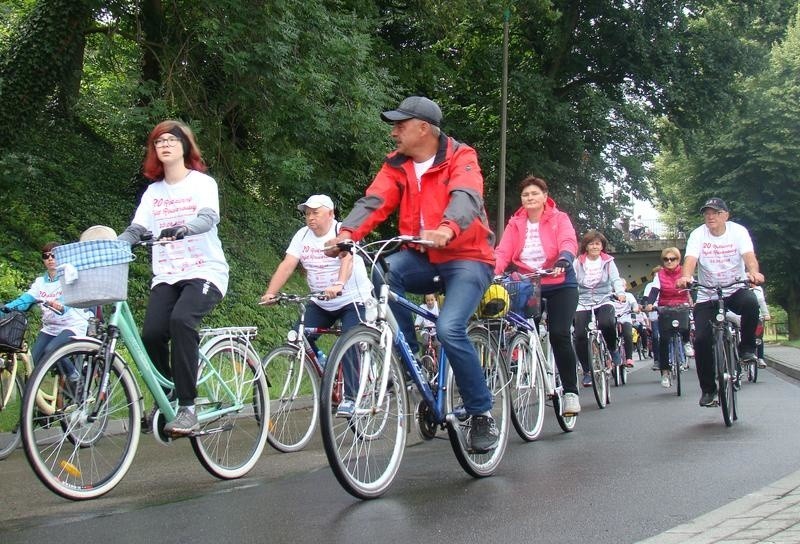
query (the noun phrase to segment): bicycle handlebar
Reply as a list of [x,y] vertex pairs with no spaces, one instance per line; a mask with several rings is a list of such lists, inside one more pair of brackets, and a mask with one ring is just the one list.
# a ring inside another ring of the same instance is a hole
[[708,285],[702,284],[697,281],[693,280],[689,285],[688,289],[696,290],[698,288],[702,288],[714,290],[720,290],[740,284],[745,285],[749,287],[751,283],[748,279],[737,279],[732,282],[724,285]]
[[265,305],[278,304],[288,302],[293,302],[300,303],[315,299],[320,300],[326,300],[325,292],[316,292],[300,295],[302,294],[286,293],[280,292],[274,298],[268,301],[264,302],[259,301],[258,305]]

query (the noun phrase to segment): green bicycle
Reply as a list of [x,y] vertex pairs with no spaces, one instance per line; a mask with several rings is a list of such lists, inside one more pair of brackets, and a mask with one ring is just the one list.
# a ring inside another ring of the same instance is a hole
[[[54,492],[68,499],[79,500],[95,498],[112,490],[122,479],[132,464],[140,438],[143,397],[130,365],[119,352],[119,339],[123,341],[145,388],[150,392],[158,409],[152,423],[155,438],[165,442],[171,439],[163,433],[164,424],[176,417],[177,405],[164,393],[174,385],[157,370],[145,351],[135,321],[126,300],[116,301],[110,319],[100,325],[97,337],[77,337],[37,365],[29,381],[22,403],[22,439],[28,461],[41,482]],[[200,430],[189,436],[194,452],[203,466],[213,475],[223,480],[244,476],[257,462],[266,443],[269,417],[268,389],[258,355],[250,343],[253,327],[205,330],[207,339],[200,348],[196,406]],[[41,391],[49,392],[56,389],[58,400],[53,414],[44,417],[36,407],[36,396]],[[64,379],[59,369],[65,360],[80,370],[81,377],[76,386]]]

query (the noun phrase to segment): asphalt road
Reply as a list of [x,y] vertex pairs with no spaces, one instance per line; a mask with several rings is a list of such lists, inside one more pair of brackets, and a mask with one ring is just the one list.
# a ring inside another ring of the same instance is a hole
[[250,476],[236,481],[218,481],[207,474],[194,457],[187,440],[165,447],[144,436],[130,473],[111,493],[94,501],[75,503],[57,497],[37,481],[20,450],[0,465],[0,544],[39,542],[55,538],[59,544],[95,542],[294,542],[333,543],[442,541],[447,542],[576,542],[610,543],[634,542],[661,532],[754,491],[799,469],[800,436],[796,416],[800,411],[798,382],[772,370],[761,371],[757,384],[746,384],[739,396],[741,419],[731,428],[724,427],[720,409],[698,408],[699,387],[693,370],[684,375],[684,397],[662,388],[646,361],[638,363],[626,386],[612,389],[612,403],[604,410],[598,409],[588,388],[580,395],[584,409],[573,433],[562,433],[549,410],[541,440],[528,444],[513,435],[502,466],[493,477],[477,480],[464,474],[445,439],[419,443],[413,432],[396,482],[383,498],[362,503],[341,490],[328,467],[318,439],[307,451],[287,455],[268,450]]

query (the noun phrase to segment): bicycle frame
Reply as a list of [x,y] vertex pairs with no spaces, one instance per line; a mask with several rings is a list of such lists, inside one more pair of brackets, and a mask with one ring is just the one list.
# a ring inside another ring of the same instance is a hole
[[[103,381],[100,387],[101,394],[106,394],[108,387],[108,373],[118,339],[122,339],[131,355],[139,374],[152,395],[157,406],[168,422],[175,418],[177,410],[164,391],[175,387],[173,382],[164,377],[155,367],[148,355],[139,334],[137,325],[126,301],[115,302],[113,313],[107,322],[105,335],[103,334],[98,352],[102,354],[104,367]],[[224,379],[219,379],[219,385],[232,402],[229,406],[198,410],[197,415],[199,422],[209,421],[227,413],[240,410],[243,406],[232,401],[236,396]],[[199,350],[200,368],[203,372],[210,372],[219,377],[217,370],[209,362],[202,350]],[[90,417],[97,417],[94,412]],[[201,374],[199,381],[203,379]]]
[[[449,372],[449,367],[443,346],[439,347],[438,357],[437,394],[434,393],[418,365],[415,357],[396,321],[394,315],[388,305],[389,299],[406,309],[434,323],[438,320],[438,316],[397,294],[391,291],[386,283],[381,286],[378,307],[378,318],[376,325],[381,332],[381,340],[382,346],[393,345],[393,350],[387,349],[381,378],[381,391],[378,401],[378,405],[382,404],[388,381],[389,363],[388,359],[395,349],[398,353],[402,362],[412,379],[424,401],[432,410],[434,421],[438,424],[444,423],[446,418],[445,395]],[[366,365],[361,370],[366,372]],[[389,326],[381,326],[382,322]],[[359,391],[360,396],[364,391]],[[364,383],[363,379],[359,382]]]

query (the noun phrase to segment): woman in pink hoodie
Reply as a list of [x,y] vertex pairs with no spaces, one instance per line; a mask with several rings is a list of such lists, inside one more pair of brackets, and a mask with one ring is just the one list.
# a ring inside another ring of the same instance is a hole
[[577,252],[577,237],[570,219],[566,213],[557,209],[555,202],[548,195],[548,186],[544,179],[528,175],[519,184],[522,205],[509,220],[502,238],[495,251],[496,262],[495,273],[499,274],[509,271],[528,273],[547,268],[554,269],[554,275],[541,277],[541,297],[547,301],[548,327],[555,360],[565,392],[564,413],[578,413],[580,409],[578,394],[575,352],[572,347],[570,330],[578,298],[577,284],[572,264]]

